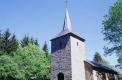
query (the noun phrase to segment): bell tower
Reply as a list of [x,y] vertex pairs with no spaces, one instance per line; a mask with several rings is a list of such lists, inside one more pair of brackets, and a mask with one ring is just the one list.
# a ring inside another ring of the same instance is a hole
[[84,41],[85,43],[85,39],[82,38],[73,33],[71,27],[71,23],[68,11],[68,9],[66,8],[64,21],[63,30],[56,36],[51,40],[51,57],[52,55],[51,64],[51,80],[85,80],[85,73],[84,62],[85,46]]

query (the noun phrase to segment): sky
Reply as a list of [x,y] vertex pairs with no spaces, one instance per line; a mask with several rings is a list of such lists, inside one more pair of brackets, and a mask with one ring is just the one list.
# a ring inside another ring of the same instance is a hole
[[[4,31],[8,28],[9,28],[11,33],[15,33],[17,37],[17,39],[21,40],[25,35],[33,36],[36,40],[37,39],[40,44],[40,46],[44,46],[43,45],[46,40],[49,46],[49,50],[51,48],[50,45],[50,39],[51,39],[63,29],[63,25],[65,12],[65,0],[0,0],[0,30]],[[92,60],[94,53],[97,52],[101,53],[101,54],[104,58],[105,59],[113,65],[117,64],[115,55],[111,56],[103,56],[104,52],[103,48],[105,45],[109,45],[103,39],[104,37],[102,33],[101,34],[102,29],[101,28],[103,27],[102,22],[104,20],[104,16],[107,14],[110,7],[111,6],[117,1],[115,0],[69,0],[68,2],[68,6],[69,14],[71,19],[72,27],[73,32],[77,33],[78,35],[86,40],[85,45],[86,43],[86,58],[90,60]]]

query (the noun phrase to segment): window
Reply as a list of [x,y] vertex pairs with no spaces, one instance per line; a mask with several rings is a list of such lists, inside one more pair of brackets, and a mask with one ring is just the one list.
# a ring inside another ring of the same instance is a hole
[[77,45],[78,47],[78,43],[77,41]]

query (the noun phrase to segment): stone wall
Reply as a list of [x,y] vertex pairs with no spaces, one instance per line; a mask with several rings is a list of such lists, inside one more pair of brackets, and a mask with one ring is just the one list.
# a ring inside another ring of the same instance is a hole
[[51,66],[52,66],[51,69],[51,80],[58,80],[57,77],[59,73],[63,73],[64,75],[64,80],[72,80],[71,77],[72,79],[71,72],[72,74],[71,69],[71,53],[70,55],[71,51],[70,38],[69,36],[65,36],[60,38],[59,38],[53,41],[52,42],[52,51],[51,49],[52,53],[52,59],[51,63],[52,61]]
[[52,61],[51,66],[52,66],[51,69],[51,80],[58,80],[57,77],[59,73],[63,73],[64,75],[64,80],[85,80],[85,70],[84,66],[85,52],[85,46],[84,42],[83,42],[80,40],[72,36],[66,35],[68,36],[64,36],[53,40],[51,44],[52,59],[51,63]]

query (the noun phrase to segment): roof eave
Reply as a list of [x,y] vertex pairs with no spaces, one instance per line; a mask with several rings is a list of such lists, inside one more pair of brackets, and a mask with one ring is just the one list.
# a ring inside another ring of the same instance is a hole
[[70,32],[66,34],[61,36],[56,37],[50,40],[51,41],[55,40],[62,37],[67,36],[67,35],[72,36],[84,42],[86,41],[86,40],[82,38],[71,32]]

